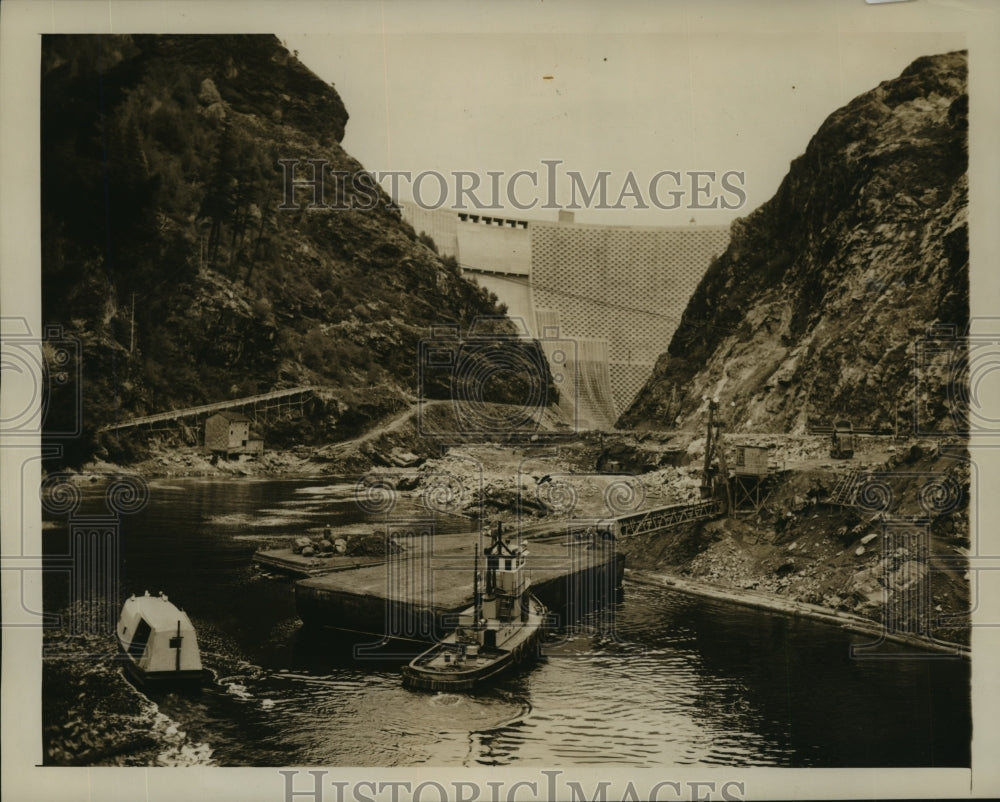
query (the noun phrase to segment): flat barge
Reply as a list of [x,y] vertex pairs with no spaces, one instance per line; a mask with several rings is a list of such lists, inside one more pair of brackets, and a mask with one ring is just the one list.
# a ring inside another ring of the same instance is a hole
[[[436,534],[411,543],[405,553],[394,555],[380,566],[338,572],[296,581],[294,594],[299,617],[308,628],[323,628],[373,636],[377,640],[436,642],[458,626],[460,614],[474,603],[473,577],[468,569],[481,545],[477,533]],[[587,541],[566,537],[531,541],[530,582],[533,594],[555,617],[555,626],[562,616],[566,621],[615,597],[624,577],[625,559],[610,540]]]
[[378,566],[384,564],[386,557],[369,557],[338,555],[305,557],[289,548],[258,550],[253,557],[253,563],[263,570],[301,578],[323,575],[329,573]]

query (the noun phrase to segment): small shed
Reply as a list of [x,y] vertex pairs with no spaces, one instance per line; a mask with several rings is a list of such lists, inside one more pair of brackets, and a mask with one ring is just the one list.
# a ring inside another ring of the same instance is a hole
[[732,469],[736,475],[749,476],[768,476],[768,448],[759,446],[740,445],[735,447],[735,464]]
[[227,456],[234,454],[246,453],[251,439],[250,430],[250,418],[240,413],[225,411],[214,414],[205,420],[205,447],[215,453],[221,453]]
[[734,445],[735,459],[731,468],[732,514],[759,512],[767,500],[774,487],[774,477],[769,471],[769,448],[751,445]]

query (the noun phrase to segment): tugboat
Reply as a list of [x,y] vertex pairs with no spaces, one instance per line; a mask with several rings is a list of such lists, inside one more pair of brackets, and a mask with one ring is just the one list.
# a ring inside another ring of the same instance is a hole
[[174,605],[162,592],[157,596],[151,596],[147,590],[142,597],[131,596],[123,605],[116,631],[118,645],[123,654],[125,671],[142,688],[199,688],[209,672],[203,669],[194,628],[186,613]]
[[503,672],[536,656],[547,612],[545,608],[528,590],[530,583],[525,573],[525,559],[529,553],[524,545],[510,546],[503,541],[501,524],[497,522],[491,544],[483,550],[486,561],[485,590],[480,593],[479,554],[477,549],[474,569],[473,606],[460,614],[457,628],[427,651],[412,660],[403,670],[403,684],[409,688],[439,691],[462,691],[473,690]]

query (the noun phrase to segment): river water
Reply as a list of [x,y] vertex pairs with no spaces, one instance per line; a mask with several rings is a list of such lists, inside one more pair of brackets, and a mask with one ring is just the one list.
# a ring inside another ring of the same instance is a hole
[[[217,763],[230,766],[333,765],[384,766],[568,765],[593,763],[643,767],[702,765],[825,767],[969,766],[971,725],[968,662],[916,658],[851,660],[849,645],[869,640],[827,625],[627,582],[620,598],[601,612],[550,635],[543,660],[474,695],[415,692],[402,688],[399,661],[357,661],[350,645],[303,631],[295,612],[292,582],[263,576],[250,563],[258,546],[318,527],[364,521],[348,482],[326,478],[289,480],[154,480],[146,508],[121,518],[121,582],[123,594],[164,591],[187,611],[198,630],[203,659],[218,680],[197,697],[165,694],[153,700],[195,740],[210,743]],[[50,515],[43,538],[50,554],[65,548],[68,518]],[[47,576],[44,600],[49,611],[66,605],[67,585]],[[78,516],[105,512],[103,488],[85,489]],[[440,531],[464,531],[470,522],[457,518],[440,521]]]

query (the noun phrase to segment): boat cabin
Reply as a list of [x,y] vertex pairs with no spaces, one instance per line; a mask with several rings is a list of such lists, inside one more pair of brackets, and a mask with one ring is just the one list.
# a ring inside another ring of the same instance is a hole
[[116,632],[119,646],[127,659],[126,664],[137,678],[144,681],[153,680],[202,679],[202,665],[194,627],[185,612],[171,603],[166,595],[151,596],[148,591],[142,596],[131,596],[123,605]]

